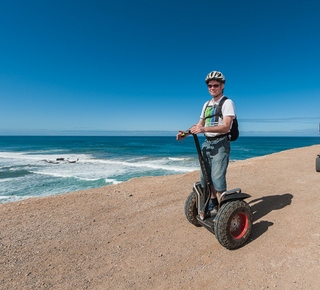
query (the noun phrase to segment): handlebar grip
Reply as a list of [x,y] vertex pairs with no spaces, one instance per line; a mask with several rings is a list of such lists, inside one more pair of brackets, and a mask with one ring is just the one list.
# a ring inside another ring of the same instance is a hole
[[191,134],[192,134],[189,128],[188,130],[186,130],[183,134],[182,132],[181,137],[185,137]]

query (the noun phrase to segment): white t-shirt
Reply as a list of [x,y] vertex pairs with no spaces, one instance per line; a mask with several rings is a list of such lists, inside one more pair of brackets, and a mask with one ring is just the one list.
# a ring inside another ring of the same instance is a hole
[[[214,121],[215,117],[209,118],[205,120],[205,114],[205,111],[207,107],[207,103],[209,102],[208,107],[211,107],[213,111],[212,110],[212,114],[214,114],[215,107],[218,105],[223,96],[216,102],[212,99],[204,104],[200,117],[202,119],[206,121],[205,122],[205,127],[209,127],[213,126],[222,125],[223,123],[223,119],[219,117],[218,120],[218,124],[215,124]],[[235,111],[235,107],[233,101],[230,99],[226,99],[222,107],[222,114],[224,117],[227,116],[233,116],[233,120],[236,116]],[[213,137],[223,134],[221,133],[206,133],[207,138],[208,137]],[[232,123],[231,126],[232,128]]]

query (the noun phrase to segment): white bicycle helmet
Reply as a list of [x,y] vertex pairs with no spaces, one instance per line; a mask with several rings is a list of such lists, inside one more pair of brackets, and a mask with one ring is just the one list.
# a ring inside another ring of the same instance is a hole
[[225,81],[226,81],[224,76],[221,72],[215,71],[211,71],[213,72],[210,72],[207,76],[205,80],[206,83],[208,84],[209,81],[214,80],[218,81],[219,82],[225,83]]

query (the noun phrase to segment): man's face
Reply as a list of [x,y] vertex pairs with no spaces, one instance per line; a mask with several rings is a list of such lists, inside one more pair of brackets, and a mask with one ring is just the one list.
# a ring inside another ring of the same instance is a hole
[[217,97],[222,94],[224,87],[224,83],[221,83],[215,80],[210,80],[208,84],[208,89],[210,94],[213,98]]

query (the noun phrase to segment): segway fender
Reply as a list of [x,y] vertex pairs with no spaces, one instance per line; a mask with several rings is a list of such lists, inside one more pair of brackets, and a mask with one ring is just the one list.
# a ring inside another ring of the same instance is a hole
[[241,200],[251,197],[251,195],[244,193],[240,192],[238,193],[234,193],[229,195],[225,195],[221,201],[220,203],[220,207],[225,203],[230,201],[233,200]]

